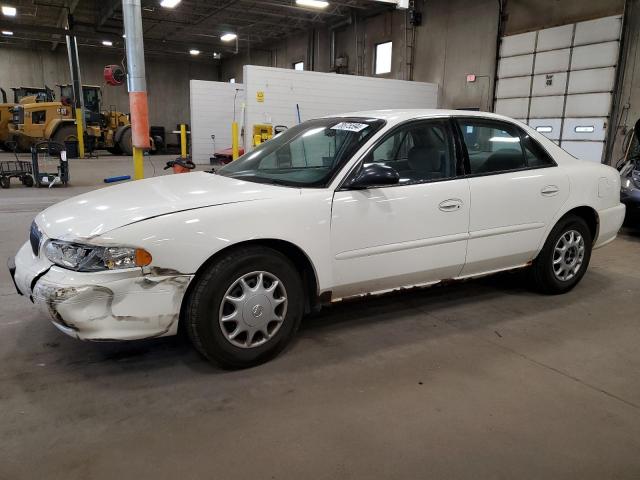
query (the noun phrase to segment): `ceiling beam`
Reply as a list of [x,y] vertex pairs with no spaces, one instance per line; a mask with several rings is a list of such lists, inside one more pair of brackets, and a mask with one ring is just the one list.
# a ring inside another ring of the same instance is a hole
[[[73,14],[80,0],[71,0],[70,4],[67,7],[66,5],[62,7],[56,24],[59,27],[65,27],[67,22],[68,15]],[[54,39],[55,39],[52,43],[51,52],[55,51],[59,43],[59,36],[55,34]]]

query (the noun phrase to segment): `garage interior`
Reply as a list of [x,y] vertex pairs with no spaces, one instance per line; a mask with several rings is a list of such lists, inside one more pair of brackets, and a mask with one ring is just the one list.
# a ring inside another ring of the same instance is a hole
[[[81,342],[59,333],[40,310],[18,296],[8,270],[0,268],[0,479],[220,478],[224,479],[471,478],[640,479],[640,326],[635,302],[640,296],[640,223],[629,217],[615,241],[594,252],[588,273],[577,287],[566,295],[545,297],[531,291],[523,271],[504,272],[478,279],[336,303],[304,318],[297,338],[284,354],[261,366],[232,372],[212,366],[193,349],[184,335],[131,342]],[[640,0],[310,0],[0,0],[0,85],[6,96],[0,129],[9,127],[16,104],[29,111],[11,91],[23,87],[54,92],[50,108],[76,128],[74,109],[92,111],[87,98],[66,98],[58,85],[88,85],[100,88],[100,112],[123,113],[117,126],[96,126],[108,140],[96,140],[86,120],[81,141],[66,139],[69,179],[62,178],[59,161],[41,157],[6,133],[0,159],[6,170],[35,161],[48,174],[30,188],[19,174],[0,190],[0,257],[9,258],[24,243],[34,216],[59,201],[115,183],[194,170],[209,170],[274,137],[278,126],[288,127],[325,114],[382,108],[439,108],[496,112],[526,123],[581,160],[619,166],[640,150],[634,130],[640,111]],[[137,126],[125,74],[133,75],[126,51],[125,10],[130,2],[140,10],[144,44],[142,77],[148,103],[149,151],[122,143]],[[35,138],[62,139],[33,113]]]

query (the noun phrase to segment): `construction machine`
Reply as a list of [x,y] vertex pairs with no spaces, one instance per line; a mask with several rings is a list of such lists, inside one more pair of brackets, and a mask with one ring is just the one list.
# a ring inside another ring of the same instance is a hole
[[[12,110],[12,117],[9,127],[10,133],[21,148],[28,147],[42,140],[52,140],[58,143],[77,140],[77,128],[73,103],[73,93],[72,84],[58,85],[60,89],[60,101],[34,103],[17,105]],[[133,150],[132,145],[131,127],[128,115],[113,109],[107,110],[101,110],[102,94],[100,86],[83,85],[83,96],[85,123],[85,145],[88,150],[106,149],[109,153],[131,155]]]
[[10,146],[5,143],[11,141],[11,136],[9,130],[9,123],[11,119],[11,111],[17,104],[34,103],[46,101],[53,101],[54,95],[52,90],[45,86],[44,88],[34,87],[13,87],[13,103],[7,101],[7,95],[4,89],[0,88],[0,92],[2,97],[2,103],[0,103],[0,149],[7,150],[11,150]]

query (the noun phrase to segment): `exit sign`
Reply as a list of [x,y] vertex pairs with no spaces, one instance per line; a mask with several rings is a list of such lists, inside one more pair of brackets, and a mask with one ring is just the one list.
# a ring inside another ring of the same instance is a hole
[[474,74],[467,74],[466,79],[467,82],[470,83],[475,82],[476,80],[476,75]]

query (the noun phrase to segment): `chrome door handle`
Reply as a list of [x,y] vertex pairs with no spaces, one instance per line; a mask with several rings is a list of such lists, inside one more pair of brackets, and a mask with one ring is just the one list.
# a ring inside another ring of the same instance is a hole
[[558,186],[554,185],[547,185],[541,189],[541,194],[544,196],[554,196],[558,194],[560,190]]
[[462,206],[463,204],[462,200],[458,199],[447,199],[449,200],[442,201],[439,205],[439,209],[444,212],[450,212],[459,210]]

